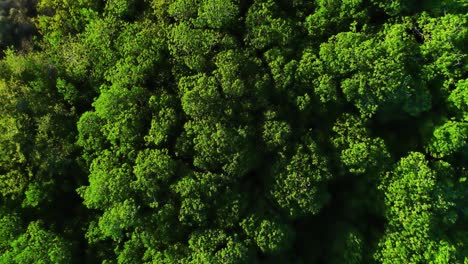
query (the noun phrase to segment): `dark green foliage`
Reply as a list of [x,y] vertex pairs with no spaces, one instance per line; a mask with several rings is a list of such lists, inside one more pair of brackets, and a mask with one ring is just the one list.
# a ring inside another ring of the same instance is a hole
[[32,48],[31,44],[31,40],[34,34],[37,34],[36,29],[33,23],[31,15],[36,12],[35,4],[35,0],[4,0],[0,2],[0,49],[4,49],[10,46],[20,47],[24,49]]
[[468,241],[467,166],[468,158],[468,4],[461,0],[426,1],[300,0],[108,0],[35,0],[0,1],[0,214],[0,263],[367,263],[468,263]]

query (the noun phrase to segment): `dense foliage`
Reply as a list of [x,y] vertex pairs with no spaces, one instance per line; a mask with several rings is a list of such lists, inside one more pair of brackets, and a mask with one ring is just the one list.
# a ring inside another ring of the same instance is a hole
[[351,0],[72,0],[0,0],[0,263],[376,263],[460,263],[468,264],[468,2],[464,0],[413,1]]

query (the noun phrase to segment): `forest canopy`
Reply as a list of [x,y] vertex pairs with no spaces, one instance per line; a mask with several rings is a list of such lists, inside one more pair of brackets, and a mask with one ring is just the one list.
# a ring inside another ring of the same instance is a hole
[[385,1],[379,0],[62,0],[0,0],[0,263],[186,263],[301,263],[468,264],[468,2],[464,0]]

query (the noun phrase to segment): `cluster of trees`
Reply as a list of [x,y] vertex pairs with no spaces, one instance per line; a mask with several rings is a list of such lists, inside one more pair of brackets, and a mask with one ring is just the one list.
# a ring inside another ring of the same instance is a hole
[[0,0],[0,44],[0,227],[0,263],[376,263],[468,263],[468,7],[465,0],[412,1],[317,0],[313,1],[235,0],[60,0],[16,1]]
[[33,22],[33,18],[36,14],[36,8],[37,0],[0,0],[0,49],[4,50],[11,45],[13,45],[22,49],[30,49],[32,37],[37,31]]

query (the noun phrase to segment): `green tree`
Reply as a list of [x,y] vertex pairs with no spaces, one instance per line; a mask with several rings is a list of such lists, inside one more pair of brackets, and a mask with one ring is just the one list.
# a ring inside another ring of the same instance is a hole
[[456,110],[456,115],[466,122],[468,119],[468,80],[460,80],[458,83],[456,88],[451,92],[449,97],[448,99],[449,101]]
[[306,17],[305,25],[309,34],[318,37],[322,40],[326,40],[330,36],[339,32],[348,30],[351,23],[357,23],[362,24],[367,22],[368,18],[367,10],[364,7],[366,1],[356,0],[337,1],[317,0],[315,2],[316,9],[313,13]]
[[32,222],[22,234],[8,241],[8,248],[0,257],[0,261],[3,263],[70,263],[71,259],[70,246],[67,242],[55,234],[45,229],[37,222]]
[[428,90],[423,86],[424,82],[413,73],[409,65],[417,54],[413,54],[413,50],[416,50],[416,43],[406,31],[408,22],[400,24],[388,25],[383,30],[384,37],[374,38],[362,32],[343,32],[332,37],[327,43],[323,43],[320,48],[320,58],[323,62],[325,71],[343,76],[340,82],[340,86],[347,101],[355,105],[363,116],[370,117],[380,110],[388,112],[400,106],[406,112],[412,115],[416,115],[429,109],[431,105],[431,96]]
[[344,166],[352,173],[358,174],[363,173],[370,173],[380,171],[384,171],[389,164],[390,155],[387,150],[384,141],[380,138],[372,138],[367,130],[363,121],[356,117],[351,115],[346,115],[338,119],[333,129],[337,136],[333,138],[333,143],[340,151],[340,158]]
[[291,242],[294,236],[293,232],[288,225],[279,222],[274,219],[270,220],[261,218],[254,216],[252,216],[245,219],[241,222],[241,226],[245,233],[254,241],[256,245],[262,252],[272,254],[279,254],[287,249],[291,246]]
[[466,157],[468,154],[468,147],[467,143],[468,135],[468,124],[461,122],[452,121],[448,121],[442,125],[436,128],[433,133],[433,137],[430,142],[428,147],[429,151],[433,156],[438,158],[450,155],[456,152],[462,152]]
[[294,148],[292,157],[280,152],[278,161],[273,172],[275,174],[274,181],[271,192],[274,201],[293,218],[305,215],[310,215],[317,214],[327,201],[329,196],[326,190],[326,183],[333,177],[329,170],[326,158],[322,156],[320,151],[316,143],[311,138],[306,136],[303,141]]
[[37,24],[40,33],[45,36],[49,43],[57,45],[63,36],[71,32],[78,32],[82,30],[88,20],[93,18],[96,14],[95,10],[99,9],[99,1],[85,0],[72,1],[62,0],[39,0],[37,6],[38,12],[44,14],[38,17]]
[[467,261],[467,144],[467,5],[464,0],[435,1],[287,0],[108,0],[4,0],[0,2],[0,154],[0,263],[321,263],[463,263]]
[[290,20],[281,16],[281,13],[278,5],[274,1],[268,0],[263,1],[255,1],[253,5],[250,7],[246,17],[246,25],[247,27],[246,42],[256,49],[262,50],[276,46],[285,46],[292,40],[295,34],[295,30],[294,23]]
[[239,13],[239,9],[237,1],[215,0],[211,0],[207,1],[203,1],[200,5],[198,12],[198,16],[195,25],[205,27],[216,29],[225,29],[234,26]]
[[378,260],[384,263],[418,263],[422,262],[449,263],[457,261],[457,247],[441,232],[436,231],[440,228],[445,229],[456,221],[456,217],[442,222],[444,215],[453,215],[455,203],[444,191],[447,181],[438,177],[451,177],[450,172],[445,175],[444,171],[452,171],[450,164],[443,162],[434,164],[430,164],[421,153],[413,152],[406,157],[402,158],[392,172],[388,174],[380,187],[384,191],[387,208],[386,216],[388,221],[385,235],[379,243],[380,250],[376,256]]

